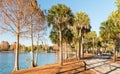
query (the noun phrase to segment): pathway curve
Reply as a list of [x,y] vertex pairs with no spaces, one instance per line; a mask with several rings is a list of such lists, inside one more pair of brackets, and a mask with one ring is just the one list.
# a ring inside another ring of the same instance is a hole
[[84,60],[86,63],[88,68],[95,71],[97,74],[120,74],[120,64],[112,63],[110,61],[106,61],[108,60],[103,57],[105,56],[99,57],[101,56],[97,56],[93,57],[94,58]]

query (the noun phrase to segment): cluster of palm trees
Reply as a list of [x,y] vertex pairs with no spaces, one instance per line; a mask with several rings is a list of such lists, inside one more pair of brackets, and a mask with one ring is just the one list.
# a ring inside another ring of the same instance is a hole
[[104,42],[106,42],[110,44],[110,43],[114,44],[112,46],[112,48],[114,52],[114,61],[116,61],[116,49],[117,51],[120,47],[120,0],[116,0],[115,5],[116,3],[117,9],[112,12],[108,17],[107,20],[101,23],[100,32],[101,39],[102,37],[104,40]]
[[51,39],[53,43],[58,43],[59,47],[59,51],[60,65],[64,64],[63,63],[63,54],[62,43],[69,44],[70,46],[73,42],[76,46],[76,42],[73,41],[77,41],[78,43],[78,59],[82,58],[81,57],[81,53],[83,53],[83,38],[84,34],[90,31],[90,19],[88,15],[84,12],[81,11],[77,13],[74,16],[70,8],[63,4],[58,4],[53,6],[49,9],[48,13],[47,18],[48,25],[51,26],[52,24],[52,30],[50,36]]
[[[52,30],[50,36],[51,39],[54,44],[58,43],[59,48],[60,64],[61,66],[63,63],[63,54],[62,43],[66,43],[70,45],[74,44],[75,49],[77,49],[77,57],[78,59],[83,58],[84,54],[84,50],[83,49],[85,48],[88,49],[92,47],[92,49],[110,48],[111,50],[111,47],[114,51],[114,60],[115,62],[116,54],[116,48],[119,48],[120,44],[120,1],[118,0],[115,2],[118,9],[114,11],[113,11],[105,22],[101,23],[100,31],[100,35],[98,38],[96,33],[95,32],[95,31],[90,32],[91,27],[90,24],[90,19],[88,15],[84,12],[81,11],[76,13],[75,16],[72,12],[70,8],[63,4],[58,4],[51,7],[48,12],[47,19],[48,25],[51,26],[52,24]],[[66,31],[71,30],[68,32]],[[83,47],[84,45],[84,48]]]

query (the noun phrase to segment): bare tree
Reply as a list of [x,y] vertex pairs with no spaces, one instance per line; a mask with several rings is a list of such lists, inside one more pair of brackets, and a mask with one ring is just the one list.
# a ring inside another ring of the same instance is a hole
[[39,47],[40,41],[43,46],[43,44],[45,33],[47,31],[41,31],[43,32],[38,32],[38,34],[35,34],[38,36],[35,36],[36,41],[37,45],[36,50],[36,57],[35,66],[37,66],[38,58]]
[[[19,49],[19,39],[22,34],[28,33],[29,29],[28,30],[28,25],[32,23],[31,22],[35,24],[33,21],[30,20],[32,19],[36,20],[36,22],[39,23],[43,20],[40,21],[39,19],[31,18],[32,17],[28,15],[31,15],[31,11],[30,13],[31,10],[33,15],[33,11],[35,15],[36,14],[36,16],[38,15],[42,15],[42,13],[38,13],[37,11],[37,15],[36,12],[35,10],[40,11],[42,11],[38,8],[37,7],[36,0],[0,0],[0,19],[2,24],[0,24],[0,27],[1,31],[5,31],[13,33],[16,37],[16,41],[17,45],[16,43],[15,59],[14,71],[19,70],[19,66],[18,65],[19,61],[18,59],[19,53],[18,55]],[[42,18],[40,17],[38,16],[39,17],[37,18]],[[32,5],[32,10],[31,8]]]
[[28,9],[29,9],[28,12],[30,12],[29,17],[30,17],[27,21],[28,32],[24,34],[24,36],[31,39],[31,56],[32,58],[31,63],[31,67],[32,67],[36,66],[34,60],[34,41],[33,43],[34,39],[34,35],[38,32],[43,31],[46,27],[44,23],[45,18],[44,15],[43,11],[40,9],[39,5],[38,5],[36,0],[30,0],[32,1],[31,4]]

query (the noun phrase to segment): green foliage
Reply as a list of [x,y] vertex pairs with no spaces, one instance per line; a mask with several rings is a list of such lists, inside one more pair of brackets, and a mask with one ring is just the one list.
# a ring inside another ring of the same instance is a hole
[[64,41],[69,44],[72,42],[73,38],[73,34],[71,29],[65,28],[63,30],[63,35],[62,33],[63,37],[63,41]]
[[53,44],[54,42],[55,44],[59,42],[58,31],[58,30],[51,29],[53,30],[50,32],[50,36],[49,36]]
[[51,45],[48,49],[48,52],[53,52],[53,47]]
[[25,53],[26,52],[30,52],[31,50],[31,46],[30,46],[26,47]]
[[[38,52],[45,52],[45,51],[42,45],[37,45],[39,46],[35,45],[34,46],[34,50],[35,52],[38,48]],[[30,46],[26,47],[25,53],[26,52],[30,52],[31,50],[31,46]]]
[[84,12],[81,11],[75,14],[75,19],[74,17],[75,22],[74,22],[76,26],[76,27],[78,30],[81,29],[89,29],[90,27],[90,19],[88,15]]
[[111,38],[116,46],[120,40],[120,21],[119,23],[120,19],[119,21],[120,15],[120,13],[117,11],[113,11],[105,22],[102,23],[100,29],[100,36],[105,40],[111,40]]
[[84,35],[84,46],[87,50],[88,49],[93,47],[93,43],[95,48],[96,46],[97,48],[97,41],[98,43],[97,35],[95,31],[90,31],[92,32],[88,32],[88,33]]
[[68,22],[70,26],[71,24],[72,26],[73,20],[73,15],[70,8],[63,4],[58,4],[54,6],[53,6],[49,9],[47,17],[47,21],[49,26],[52,25],[53,25],[53,28],[57,28],[58,30],[59,26],[57,25],[66,26],[67,26]]
[[116,0],[115,5],[116,5],[119,10],[120,8],[120,0]]

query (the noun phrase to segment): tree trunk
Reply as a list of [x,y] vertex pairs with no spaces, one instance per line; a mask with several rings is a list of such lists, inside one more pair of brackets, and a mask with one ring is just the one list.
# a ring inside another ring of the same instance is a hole
[[[70,55],[69,50],[69,49],[67,49],[67,60],[69,57],[69,53]],[[68,48],[70,45],[69,43],[69,45]]]
[[38,35],[37,46],[36,55],[36,59],[35,66],[37,66],[38,58],[38,52],[39,40],[39,33]]
[[113,61],[116,62],[116,48],[115,46],[114,51]]
[[94,43],[94,37],[93,40],[93,54],[95,54]]
[[15,60],[14,71],[20,70],[19,69],[19,41],[20,29],[20,15],[18,15],[18,21],[17,19],[18,23],[16,36],[16,45],[15,56]]
[[80,60],[81,56],[81,29],[78,33],[79,37],[78,50],[78,60]]
[[16,40],[16,45],[15,56],[15,60],[14,71],[20,70],[19,69],[19,33],[17,33],[16,38],[17,42]]
[[33,39],[33,25],[31,23],[31,59],[32,57],[31,63],[31,67],[34,67],[35,66],[34,61],[34,52]]
[[60,62],[59,62],[62,67],[63,63],[63,58],[62,45],[62,30],[60,26],[59,35],[60,43],[59,52],[59,56]]
[[84,54],[83,50],[84,52],[83,45],[83,36],[81,36],[81,47],[80,45],[81,49],[81,58],[83,58]]
[[78,52],[77,49],[75,53],[76,53],[75,56],[77,60],[78,58]]
[[37,66],[38,58],[38,44],[37,46],[36,55],[36,59],[35,66]]
[[67,43],[65,41],[65,59],[67,59]]

